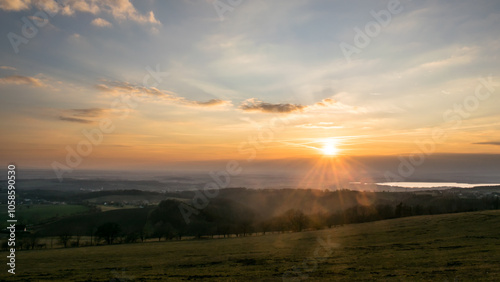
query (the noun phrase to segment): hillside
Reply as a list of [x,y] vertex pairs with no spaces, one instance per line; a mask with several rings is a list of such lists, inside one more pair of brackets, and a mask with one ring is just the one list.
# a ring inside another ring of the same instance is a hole
[[[111,281],[150,280],[167,279],[175,280],[210,279],[216,281],[252,280],[281,281],[284,273],[290,278],[300,276],[304,278],[308,276],[310,281],[325,280],[332,281],[372,280],[395,281],[403,280],[464,281],[500,281],[500,271],[497,264],[500,259],[500,210],[479,212],[413,217],[342,226],[326,230],[224,239],[173,241],[167,242],[27,251],[18,252],[16,274],[8,280]],[[329,252],[320,246],[331,242]],[[6,272],[2,272],[0,279],[6,279]]]

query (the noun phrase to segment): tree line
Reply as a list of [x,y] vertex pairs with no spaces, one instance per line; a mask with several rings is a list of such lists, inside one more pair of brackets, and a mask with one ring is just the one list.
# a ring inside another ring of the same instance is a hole
[[[58,243],[65,247],[76,247],[81,245],[80,241],[82,236],[90,237],[90,245],[141,242],[148,239],[167,240],[181,240],[186,237],[199,238],[210,238],[216,236],[220,238],[247,236],[254,234],[264,235],[271,232],[299,232],[305,230],[317,230],[347,224],[373,221],[420,215],[427,215],[495,209],[499,209],[499,197],[495,195],[485,195],[478,197],[465,197],[455,194],[446,194],[439,195],[408,193],[389,193],[392,198],[388,198],[384,196],[366,203],[362,201],[342,208],[336,207],[330,210],[313,213],[306,213],[300,207],[288,209],[280,212],[270,212],[251,205],[244,205],[235,198],[222,197],[212,200],[207,207],[191,217],[187,225],[179,209],[180,204],[187,205],[183,200],[169,199],[160,202],[156,207],[146,211],[140,209],[127,211],[125,220],[117,221],[123,217],[118,213],[114,220],[95,224],[90,220],[78,222],[72,221],[73,225],[65,224],[65,228],[60,228],[57,234]],[[38,243],[40,237],[48,236],[42,231],[23,235],[25,244],[23,248],[40,248],[45,246]],[[362,192],[349,191],[358,198]],[[143,217],[133,218],[141,212]]]

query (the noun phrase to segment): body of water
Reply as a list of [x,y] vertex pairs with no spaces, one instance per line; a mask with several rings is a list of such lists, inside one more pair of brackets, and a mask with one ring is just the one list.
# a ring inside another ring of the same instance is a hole
[[490,184],[492,183],[484,184],[473,184],[467,183],[445,182],[385,182],[383,183],[375,183],[378,185],[390,186],[406,188],[432,188],[447,187],[470,188],[481,186],[500,186],[500,184]]

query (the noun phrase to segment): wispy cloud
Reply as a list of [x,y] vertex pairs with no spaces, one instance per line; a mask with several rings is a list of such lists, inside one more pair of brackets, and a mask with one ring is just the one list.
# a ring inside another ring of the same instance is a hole
[[112,24],[108,21],[102,18],[97,18],[91,21],[92,26],[93,25],[99,27],[112,27]]
[[343,128],[343,126],[334,124],[333,122],[321,122],[317,123],[311,123],[305,124],[297,125],[295,126],[301,128],[316,129],[334,129]]
[[324,99],[320,102],[315,103],[316,106],[328,107],[329,106],[337,103],[336,101],[330,98],[326,98],[328,99]]
[[73,115],[79,117],[98,117],[102,115],[105,111],[104,109],[98,108],[88,108],[86,109],[72,109],[71,112],[73,112]]
[[63,121],[73,122],[77,123],[81,123],[86,124],[93,123],[93,121],[85,119],[79,118],[69,117],[63,116],[59,116],[59,119]]
[[145,87],[136,85],[126,82],[110,82],[106,81],[95,86],[98,90],[115,95],[128,93],[140,97],[151,97],[159,99],[162,101],[183,106],[198,107],[211,107],[209,108],[217,107],[230,106],[232,105],[231,101],[216,99],[211,99],[207,101],[202,101],[190,100],[183,97],[174,92],[166,90],[161,90],[154,87]]
[[244,111],[252,112],[252,111],[268,113],[286,113],[299,112],[303,110],[306,106],[298,104],[280,103],[275,104],[263,102],[255,99],[255,98],[245,100],[242,104],[238,107]]
[[103,116],[108,110],[107,110],[100,108],[84,108],[82,109],[75,109],[65,110],[62,115],[59,116],[59,119],[63,121],[73,122],[80,123],[88,124],[94,122],[93,118],[98,118]]
[[500,141],[493,141],[489,142],[480,142],[474,143],[472,144],[485,145],[491,145],[500,146]]
[[192,101],[195,105],[211,107],[209,106],[219,106],[228,105],[232,104],[228,101],[223,100],[219,99],[211,99],[209,100],[204,102],[202,101]]
[[16,75],[11,75],[13,76],[9,76],[1,78],[0,79],[0,84],[6,84],[23,85],[27,85],[35,87],[41,87],[45,86],[38,78]]
[[18,70],[14,67],[8,66],[0,66],[0,69],[9,70],[14,70],[12,71]]

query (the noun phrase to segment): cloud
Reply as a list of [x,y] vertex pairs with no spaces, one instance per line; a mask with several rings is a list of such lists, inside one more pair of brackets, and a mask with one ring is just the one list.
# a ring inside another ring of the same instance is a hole
[[72,109],[64,111],[64,113],[60,116],[59,117],[60,120],[71,122],[82,123],[87,124],[95,122],[91,119],[87,119],[90,118],[97,118],[103,116],[107,111],[107,110],[99,108],[85,108],[83,109]]
[[112,24],[104,19],[100,18],[95,18],[97,19],[92,20],[91,24],[98,27],[111,27],[112,25]]
[[25,10],[30,8],[31,0],[0,0],[0,9],[6,11],[18,11]]
[[322,100],[311,105],[308,105],[305,110],[310,111],[322,112],[326,111],[330,112],[334,111],[337,113],[348,113],[357,114],[366,112],[366,109],[362,107],[352,106],[338,101],[331,98],[327,98]]
[[77,42],[81,37],[81,35],[77,33],[73,33],[73,34],[69,36],[69,40],[72,41]]
[[216,99],[211,99],[207,101],[199,101],[186,99],[173,92],[166,90],[161,90],[154,87],[145,87],[136,85],[126,82],[105,82],[95,86],[98,90],[115,95],[126,94],[131,94],[137,97],[150,98],[148,97],[156,98],[162,101],[183,106],[198,107],[219,107],[232,105],[231,101]]
[[500,141],[493,141],[489,142],[480,142],[474,143],[472,144],[487,145],[491,145],[500,146]]
[[297,104],[293,104],[283,103],[276,104],[268,103],[256,100],[255,98],[245,100],[242,104],[238,107],[244,111],[254,111],[268,113],[290,113],[299,111],[299,112],[303,110],[306,106]]
[[343,126],[337,125],[336,125],[332,122],[318,122],[320,123],[310,124],[312,123],[306,124],[297,125],[295,126],[301,128],[318,129],[334,129],[343,128]]
[[232,104],[228,101],[217,99],[211,99],[205,102],[197,101],[193,101],[194,104],[202,106],[216,106],[227,105]]
[[97,1],[99,4],[101,9],[112,15],[115,19],[120,20],[130,19],[131,20],[143,24],[147,23],[157,25],[162,25],[155,17],[153,11],[150,11],[147,15],[143,15],[138,12],[133,5],[129,0],[113,1],[115,0],[107,0],[105,1]]
[[102,115],[105,111],[104,109],[98,108],[88,108],[86,109],[72,109],[71,111],[73,112],[73,116],[82,117],[98,117]]
[[291,113],[295,112],[318,111],[322,111],[335,109],[335,110],[343,112],[357,112],[360,110],[356,107],[352,107],[336,101],[330,98],[323,99],[321,102],[318,102],[311,105],[292,104],[286,103],[282,103],[274,104],[260,101],[254,98],[246,100],[241,104],[239,108],[244,111],[250,111],[268,113]]
[[327,107],[337,103],[336,101],[330,98],[326,98],[328,99],[324,99],[320,102],[315,103],[316,106]]
[[[18,11],[30,9],[34,7],[42,10],[49,11],[52,13],[60,13],[67,16],[71,16],[77,12],[88,13],[95,15],[106,13],[112,15],[117,21],[130,20],[142,24],[161,25],[161,22],[156,19],[153,11],[143,14],[139,13],[129,0],[103,0],[99,1],[91,0],[81,0],[59,1],[60,4],[54,0],[35,1],[29,0],[0,0],[0,9],[7,11]],[[100,23],[107,27],[105,19]]]
[[18,70],[14,67],[8,66],[0,66],[0,69],[9,70],[14,70],[12,71]]
[[23,76],[17,75],[11,75],[13,76],[9,76],[1,78],[0,79],[0,84],[6,84],[25,85],[29,85],[35,87],[41,87],[45,86],[39,79],[32,77]]
[[86,124],[93,123],[93,121],[85,119],[70,117],[63,116],[59,116],[59,119],[63,121],[73,122],[78,123],[82,123]]

